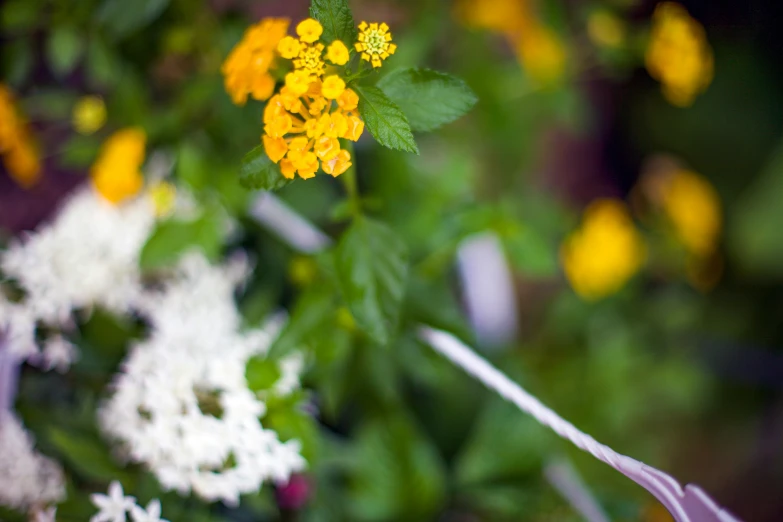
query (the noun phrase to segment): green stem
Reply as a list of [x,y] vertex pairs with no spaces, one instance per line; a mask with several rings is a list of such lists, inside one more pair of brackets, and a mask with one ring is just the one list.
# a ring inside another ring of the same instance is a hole
[[352,159],[352,164],[340,177],[344,184],[350,205],[351,213],[355,218],[361,215],[361,206],[357,183],[355,162],[356,160],[352,141],[344,140],[343,147],[344,150],[348,151]]

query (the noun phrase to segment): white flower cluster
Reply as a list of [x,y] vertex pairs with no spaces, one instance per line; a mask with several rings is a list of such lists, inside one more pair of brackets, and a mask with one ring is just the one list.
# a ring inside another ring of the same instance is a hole
[[98,509],[98,513],[90,518],[90,522],[126,522],[126,513],[130,514],[133,522],[169,522],[161,517],[161,505],[158,499],[151,500],[145,509],[138,505],[135,498],[124,494],[121,484],[117,481],[112,481],[108,489],[108,495],[98,494],[91,495],[91,500]]
[[73,311],[100,305],[116,312],[127,312],[140,295],[138,256],[155,223],[154,208],[149,198],[138,198],[120,206],[112,205],[89,187],[79,190],[66,201],[54,220],[23,239],[11,244],[7,250],[0,253],[0,268],[5,276],[14,280],[23,293],[20,303],[10,303],[0,295],[0,330],[5,330],[12,350],[20,357],[49,368],[66,369],[75,354],[75,349],[62,338],[56,337],[39,352],[35,339],[37,322],[59,329],[68,327],[72,322]]
[[25,509],[59,501],[64,498],[65,492],[62,471],[55,462],[35,451],[33,440],[18,420],[10,412],[0,412],[0,504],[19,509]]
[[[265,403],[248,390],[244,374],[247,360],[252,356],[266,353],[274,337],[272,328],[240,331],[241,318],[233,298],[234,289],[245,277],[248,265],[242,260],[232,262],[223,267],[212,267],[201,255],[191,254],[184,258],[176,274],[157,292],[142,299],[140,308],[152,325],[148,339],[133,347],[113,385],[114,394],[99,410],[99,420],[104,433],[122,442],[127,458],[147,465],[165,489],[174,489],[183,495],[191,491],[208,501],[221,500],[228,504],[238,504],[240,494],[256,492],[265,480],[286,481],[291,474],[305,467],[298,441],[280,442],[275,431],[264,429],[259,419],[266,411]],[[278,392],[290,392],[297,387],[301,363],[289,358],[282,366]]]

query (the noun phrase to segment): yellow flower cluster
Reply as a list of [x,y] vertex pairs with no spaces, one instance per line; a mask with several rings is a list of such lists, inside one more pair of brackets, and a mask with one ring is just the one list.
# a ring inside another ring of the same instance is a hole
[[[281,40],[277,47],[278,51],[283,58],[292,59],[296,71],[303,71],[310,75],[318,77],[323,76],[325,69],[323,58],[324,45],[319,40],[324,28],[316,19],[306,19],[299,23],[296,28],[299,39],[287,36]],[[350,55],[344,43],[339,40],[334,40],[327,50],[327,60],[336,65],[343,65],[348,62]]]
[[137,194],[143,186],[144,181],[140,168],[144,161],[146,137],[144,131],[138,128],[128,128],[116,132],[105,141],[96,160],[91,169],[92,182],[96,190],[107,200],[114,204],[119,204],[124,200]]
[[585,210],[581,226],[566,239],[561,248],[561,258],[567,278],[577,294],[588,300],[596,300],[616,292],[639,270],[646,257],[646,248],[642,238],[636,228],[624,203],[618,200],[605,199],[595,201]]
[[267,18],[248,28],[240,42],[236,45],[223,64],[221,69],[226,90],[230,95],[234,103],[238,105],[244,105],[249,96],[262,101],[267,99],[273,94],[275,86],[275,80],[269,72],[274,63],[276,49],[279,43],[286,35],[289,24],[289,19]]
[[358,27],[359,29],[358,40],[355,44],[356,51],[360,52],[362,59],[371,63],[373,68],[381,67],[383,61],[396,52],[396,44],[391,43],[392,36],[386,23],[368,23],[363,21]]
[[661,82],[663,94],[673,105],[685,107],[693,103],[695,97],[710,85],[713,75],[713,55],[705,34],[703,26],[689,15],[681,5],[670,2],[663,2],[657,6],[653,15],[653,24],[645,59],[647,69],[651,76]]
[[3,162],[10,176],[22,187],[28,188],[34,185],[40,178],[41,167],[40,162],[32,142],[27,123],[17,110],[12,93],[4,84],[0,83],[0,152],[3,156]]
[[534,82],[546,86],[557,82],[565,74],[567,58],[565,46],[554,31],[541,22],[535,15],[528,0],[462,0],[456,4],[456,14],[467,26],[493,31],[504,35],[516,52],[521,65]]
[[278,163],[285,178],[293,179],[296,173],[303,179],[312,178],[320,167],[326,173],[336,177],[352,166],[350,152],[340,148],[339,137],[356,142],[364,130],[364,123],[356,113],[358,97],[354,91],[345,87],[344,81],[336,75],[329,76],[322,81],[311,77],[304,71],[295,71],[286,76],[286,85],[268,103],[264,112],[265,133],[262,138],[266,153],[273,162]]

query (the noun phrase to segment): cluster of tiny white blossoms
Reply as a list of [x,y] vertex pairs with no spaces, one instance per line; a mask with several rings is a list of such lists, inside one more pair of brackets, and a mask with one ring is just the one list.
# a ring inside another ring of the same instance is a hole
[[35,508],[62,500],[66,494],[62,471],[57,463],[35,451],[33,439],[15,416],[8,412],[0,412],[0,504],[17,509]]
[[0,295],[0,329],[5,330],[11,349],[20,357],[48,368],[66,369],[75,355],[75,348],[58,335],[43,344],[43,352],[39,351],[35,337],[38,322],[55,329],[68,329],[73,323],[72,313],[77,310],[88,310],[97,305],[118,312],[127,312],[138,298],[140,291],[138,260],[139,254],[150,234],[155,221],[154,204],[147,198],[138,198],[120,206],[114,206],[88,187],[78,191],[66,201],[52,222],[44,225],[0,253],[0,267],[5,277],[11,279],[23,293],[18,302],[9,302]]
[[[158,292],[144,296],[140,312],[149,318],[151,329],[149,337],[132,348],[112,386],[113,394],[99,410],[99,423],[104,433],[120,442],[125,458],[148,466],[164,488],[184,495],[192,492],[205,500],[237,505],[240,495],[257,491],[265,480],[287,481],[291,473],[302,470],[305,465],[298,441],[280,442],[276,432],[263,428],[260,420],[266,412],[265,402],[248,389],[244,374],[247,361],[251,356],[265,354],[275,336],[274,327],[241,331],[241,318],[233,298],[235,287],[244,280],[248,265],[242,260],[235,260],[222,267],[213,267],[200,254],[190,254],[183,259],[176,273]],[[298,387],[302,361],[292,358],[282,362],[276,393],[289,392]]]
[[90,522],[125,522],[128,513],[133,522],[169,522],[161,517],[161,504],[158,499],[154,499],[149,502],[146,509],[137,504],[135,497],[125,495],[121,484],[117,481],[112,481],[109,486],[107,495],[99,494],[91,494],[91,501],[98,508],[99,512],[90,518]]

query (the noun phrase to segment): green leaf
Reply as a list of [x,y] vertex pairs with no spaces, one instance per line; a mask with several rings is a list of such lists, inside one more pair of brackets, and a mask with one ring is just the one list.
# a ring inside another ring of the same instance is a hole
[[335,252],[335,267],[340,290],[358,326],[379,344],[387,344],[397,325],[400,306],[404,294],[408,269],[408,254],[406,245],[388,226],[365,217],[358,217],[343,236]]
[[410,68],[396,71],[379,80],[378,86],[405,114],[413,131],[430,131],[455,120],[467,113],[477,103],[477,97],[464,81],[448,74],[427,69]]
[[97,19],[112,36],[119,38],[126,36],[146,26],[158,18],[169,4],[169,0],[137,0],[130,2],[126,0],[104,0],[97,10]]
[[281,376],[281,372],[276,360],[268,358],[267,356],[258,356],[250,358],[246,366],[245,376],[247,381],[248,388],[254,392],[263,391],[271,389]]
[[82,54],[84,47],[83,42],[78,32],[73,28],[65,26],[61,26],[54,29],[47,40],[46,49],[47,61],[56,75],[63,76],[67,74],[73,70]]
[[194,247],[200,248],[207,257],[214,258],[218,255],[222,245],[221,222],[218,214],[206,213],[201,217],[192,221],[184,221],[173,219],[159,223],[143,248],[140,257],[140,267],[144,270],[156,269],[174,264],[183,253]]
[[358,109],[367,127],[375,139],[382,145],[389,148],[418,154],[418,148],[413,137],[409,123],[405,115],[379,88],[372,86],[353,86],[359,96]]
[[322,41],[328,44],[337,39],[341,40],[349,49],[352,49],[357,37],[357,31],[350,8],[348,4],[347,0],[313,0],[310,9],[310,16],[320,22],[324,29],[321,38]]
[[335,308],[334,298],[331,290],[319,286],[301,295],[297,301],[290,318],[279,335],[270,348],[269,357],[276,359],[295,349],[301,348],[312,340],[313,334],[327,321],[331,321],[333,317]]
[[40,19],[41,3],[34,0],[11,0],[6,2],[2,9],[0,23],[5,33],[22,33],[31,30]]
[[280,171],[278,165],[271,161],[266,152],[263,144],[257,146],[244,156],[240,172],[240,184],[247,189],[260,189],[272,191],[277,190],[289,184],[292,180],[284,177]]
[[48,440],[74,469],[83,477],[87,479],[101,481],[122,480],[127,477],[126,473],[112,461],[105,445],[92,437],[64,431],[56,428],[50,428],[48,435]]

